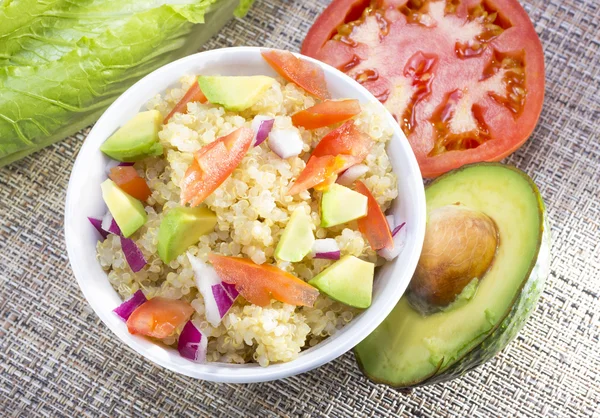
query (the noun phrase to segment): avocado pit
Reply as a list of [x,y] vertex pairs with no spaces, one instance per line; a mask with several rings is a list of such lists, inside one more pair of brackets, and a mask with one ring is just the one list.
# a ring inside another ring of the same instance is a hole
[[422,252],[414,275],[409,286],[407,296],[411,305],[422,314],[426,315],[440,311],[446,308],[456,300],[468,284],[475,279],[481,280],[492,264],[499,244],[498,232],[494,222],[488,215],[459,204],[440,207],[430,212]]

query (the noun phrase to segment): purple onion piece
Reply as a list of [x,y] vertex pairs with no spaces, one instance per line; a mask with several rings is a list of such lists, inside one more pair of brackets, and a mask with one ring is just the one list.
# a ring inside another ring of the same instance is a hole
[[207,344],[207,337],[202,335],[199,329],[194,325],[192,321],[188,321],[184,327],[179,337],[178,344],[178,350],[181,356],[195,362],[202,363],[206,362]]
[[219,313],[220,318],[223,318],[233,304],[233,301],[221,284],[217,284],[212,286],[212,294],[215,300]]
[[124,167],[129,166],[133,166],[134,164],[134,162],[121,162],[117,165],[120,166]]
[[256,140],[254,146],[258,146],[267,139],[268,136],[273,127],[274,123],[274,119],[269,119],[267,120],[263,120],[260,124],[258,130],[257,129]]
[[103,230],[101,226],[102,222],[102,220],[96,218],[88,217],[88,219],[92,225],[98,232],[101,236],[103,240],[107,238],[108,234],[107,232]]
[[398,232],[405,226],[406,222],[404,222],[394,228],[391,234],[393,238],[394,237],[395,237]]
[[147,301],[147,299],[142,291],[138,289],[131,297],[116,308],[112,311],[114,312],[125,321],[127,321],[131,314],[140,306]]
[[334,252],[315,253],[314,258],[324,259],[335,260],[339,260],[341,255],[341,251],[332,251]]
[[121,237],[121,246],[126,259],[130,267],[133,272],[137,272],[141,270],[147,263],[141,251],[135,243],[134,241],[128,238]]
[[114,217],[107,232],[112,233],[112,234],[122,236],[121,231],[118,225],[114,219]]
[[227,293],[233,302],[238,297],[239,293],[236,288],[235,285],[227,283],[223,281],[222,280],[221,285]]

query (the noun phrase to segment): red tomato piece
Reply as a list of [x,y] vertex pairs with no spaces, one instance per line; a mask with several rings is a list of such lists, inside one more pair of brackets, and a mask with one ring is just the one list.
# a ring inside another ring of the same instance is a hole
[[301,52],[330,64],[345,72],[371,91],[392,113],[406,134],[425,177],[433,177],[468,163],[500,160],[513,152],[525,142],[535,127],[541,111],[544,97],[544,66],[542,46],[533,26],[519,0],[470,1],[333,0],[311,27],[303,44]]
[[353,165],[358,163],[355,157],[344,155],[325,155],[320,157],[314,156],[310,157],[305,168],[300,174],[294,183],[287,192],[288,195],[293,195],[309,189],[318,185],[321,190],[336,180],[338,174]]
[[166,117],[163,122],[163,124],[168,123],[169,119],[176,113],[187,113],[187,105],[188,103],[197,101],[201,103],[206,103],[207,99],[200,89],[199,85],[196,80],[190,87],[186,93]]
[[202,148],[194,154],[194,160],[186,172],[181,184],[181,204],[184,205],[189,202],[192,207],[197,206],[229,177],[245,156],[253,140],[254,134],[253,129],[242,127],[226,136],[220,138]]
[[241,295],[251,303],[260,306],[265,306],[269,304],[272,298],[285,303],[297,306],[312,306],[319,294],[318,290],[300,279],[272,265],[258,265],[247,259],[220,255],[211,253],[209,259],[221,279],[226,283],[233,284]]
[[344,121],[353,117],[361,112],[361,108],[358,100],[352,99],[344,100],[327,100],[297,113],[292,116],[292,121],[295,126],[300,126],[309,129],[315,129],[327,126]]
[[305,168],[299,176],[293,186],[289,189],[288,194],[292,195],[316,186],[318,190],[322,190],[335,181],[338,174],[350,167],[363,161],[368,154],[372,146],[372,141],[369,136],[360,131],[355,125],[353,121],[349,121],[325,135],[314,149]]
[[317,65],[302,59],[298,58],[290,52],[278,50],[264,50],[261,55],[273,69],[280,75],[288,81],[296,84],[312,95],[322,100],[328,99],[331,97],[328,90],[323,70]]
[[127,321],[127,325],[128,329],[131,334],[139,334],[160,339],[165,338],[173,334],[175,330],[187,322],[195,310],[186,302],[179,300],[169,299],[161,297],[155,297],[144,303],[135,309]]
[[151,191],[145,180],[140,176],[135,168],[131,166],[117,166],[110,169],[109,178],[115,182],[117,186],[134,198],[144,201],[151,195]]
[[366,217],[360,218],[357,221],[360,232],[365,235],[371,247],[375,250],[379,250],[385,248],[392,250],[394,247],[394,241],[387,220],[378,203],[367,187],[360,181],[356,181],[355,186],[356,191],[362,194],[368,198],[368,212]]

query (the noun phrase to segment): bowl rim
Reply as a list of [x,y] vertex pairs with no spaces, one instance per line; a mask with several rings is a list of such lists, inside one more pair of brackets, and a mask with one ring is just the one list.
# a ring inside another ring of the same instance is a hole
[[[126,345],[145,358],[171,371],[191,377],[215,382],[236,383],[250,383],[268,381],[289,377],[309,371],[337,358],[351,349],[370,334],[388,315],[404,293],[409,281],[403,286],[396,286],[392,291],[398,297],[388,298],[379,306],[376,313],[368,314],[369,308],[351,322],[361,321],[362,328],[339,336],[333,346],[329,343],[329,351],[319,349],[327,339],[308,350],[304,351],[302,356],[290,362],[278,363],[263,367],[253,363],[240,365],[221,363],[196,364],[191,362],[189,367],[181,366],[173,363],[148,346],[148,343],[164,351],[161,346],[142,337],[123,332],[123,327],[116,326],[109,316],[112,312],[106,310],[94,296],[82,278],[85,273],[84,261],[74,258],[77,235],[68,221],[71,208],[77,198],[73,192],[76,173],[81,172],[86,162],[80,157],[86,149],[92,147],[91,141],[85,141],[79,152],[70,175],[65,202],[64,231],[69,262],[79,286],[87,301],[104,324]],[[411,197],[410,205],[416,205],[416,214],[421,214],[411,227],[415,229],[416,242],[412,247],[406,246],[403,251],[409,251],[408,264],[404,266],[403,271],[415,272],[424,239],[426,215],[425,194],[420,170],[415,156],[401,129],[391,114],[386,110],[386,116],[394,131],[394,135],[404,140],[400,141],[414,181],[413,188],[418,193]],[[119,96],[106,110],[98,120],[87,136],[91,136],[105,122],[106,116],[123,103],[127,102],[132,91],[138,90],[152,79],[167,73],[172,69],[194,61],[217,59],[227,55],[246,53],[259,54],[264,50],[279,50],[275,48],[250,47],[249,46],[220,48],[196,53],[167,64],[153,71],[135,83]],[[385,108],[367,89],[345,74],[329,65],[298,53],[293,54],[298,57],[320,66],[328,76],[341,79],[352,84],[354,88],[374,102]],[[223,373],[224,369],[236,371],[234,373]],[[172,83],[178,82],[175,78]]]

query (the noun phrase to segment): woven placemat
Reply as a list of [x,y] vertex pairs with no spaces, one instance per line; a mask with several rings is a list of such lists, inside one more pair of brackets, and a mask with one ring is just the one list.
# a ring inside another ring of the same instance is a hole
[[[547,91],[544,111],[532,139],[507,161],[528,172],[538,184],[547,204],[553,232],[553,261],[547,287],[531,320],[513,343],[489,363],[454,382],[403,392],[368,382],[357,369],[351,353],[312,372],[281,381],[249,385],[216,384],[189,379],[153,365],[121,343],[99,320],[82,296],[68,264],[63,234],[63,210],[68,177],[87,130],[21,161],[0,169],[0,416],[191,416],[249,417],[254,416],[325,416],[332,417],[371,416],[384,417],[407,416],[512,417],[516,416],[599,417],[600,393],[598,378],[600,370],[600,229],[600,7],[597,0],[529,0],[524,4],[546,49]],[[298,50],[304,34],[326,3],[319,0],[258,0],[246,19],[233,21],[206,45],[205,49],[242,45],[270,46]]]

